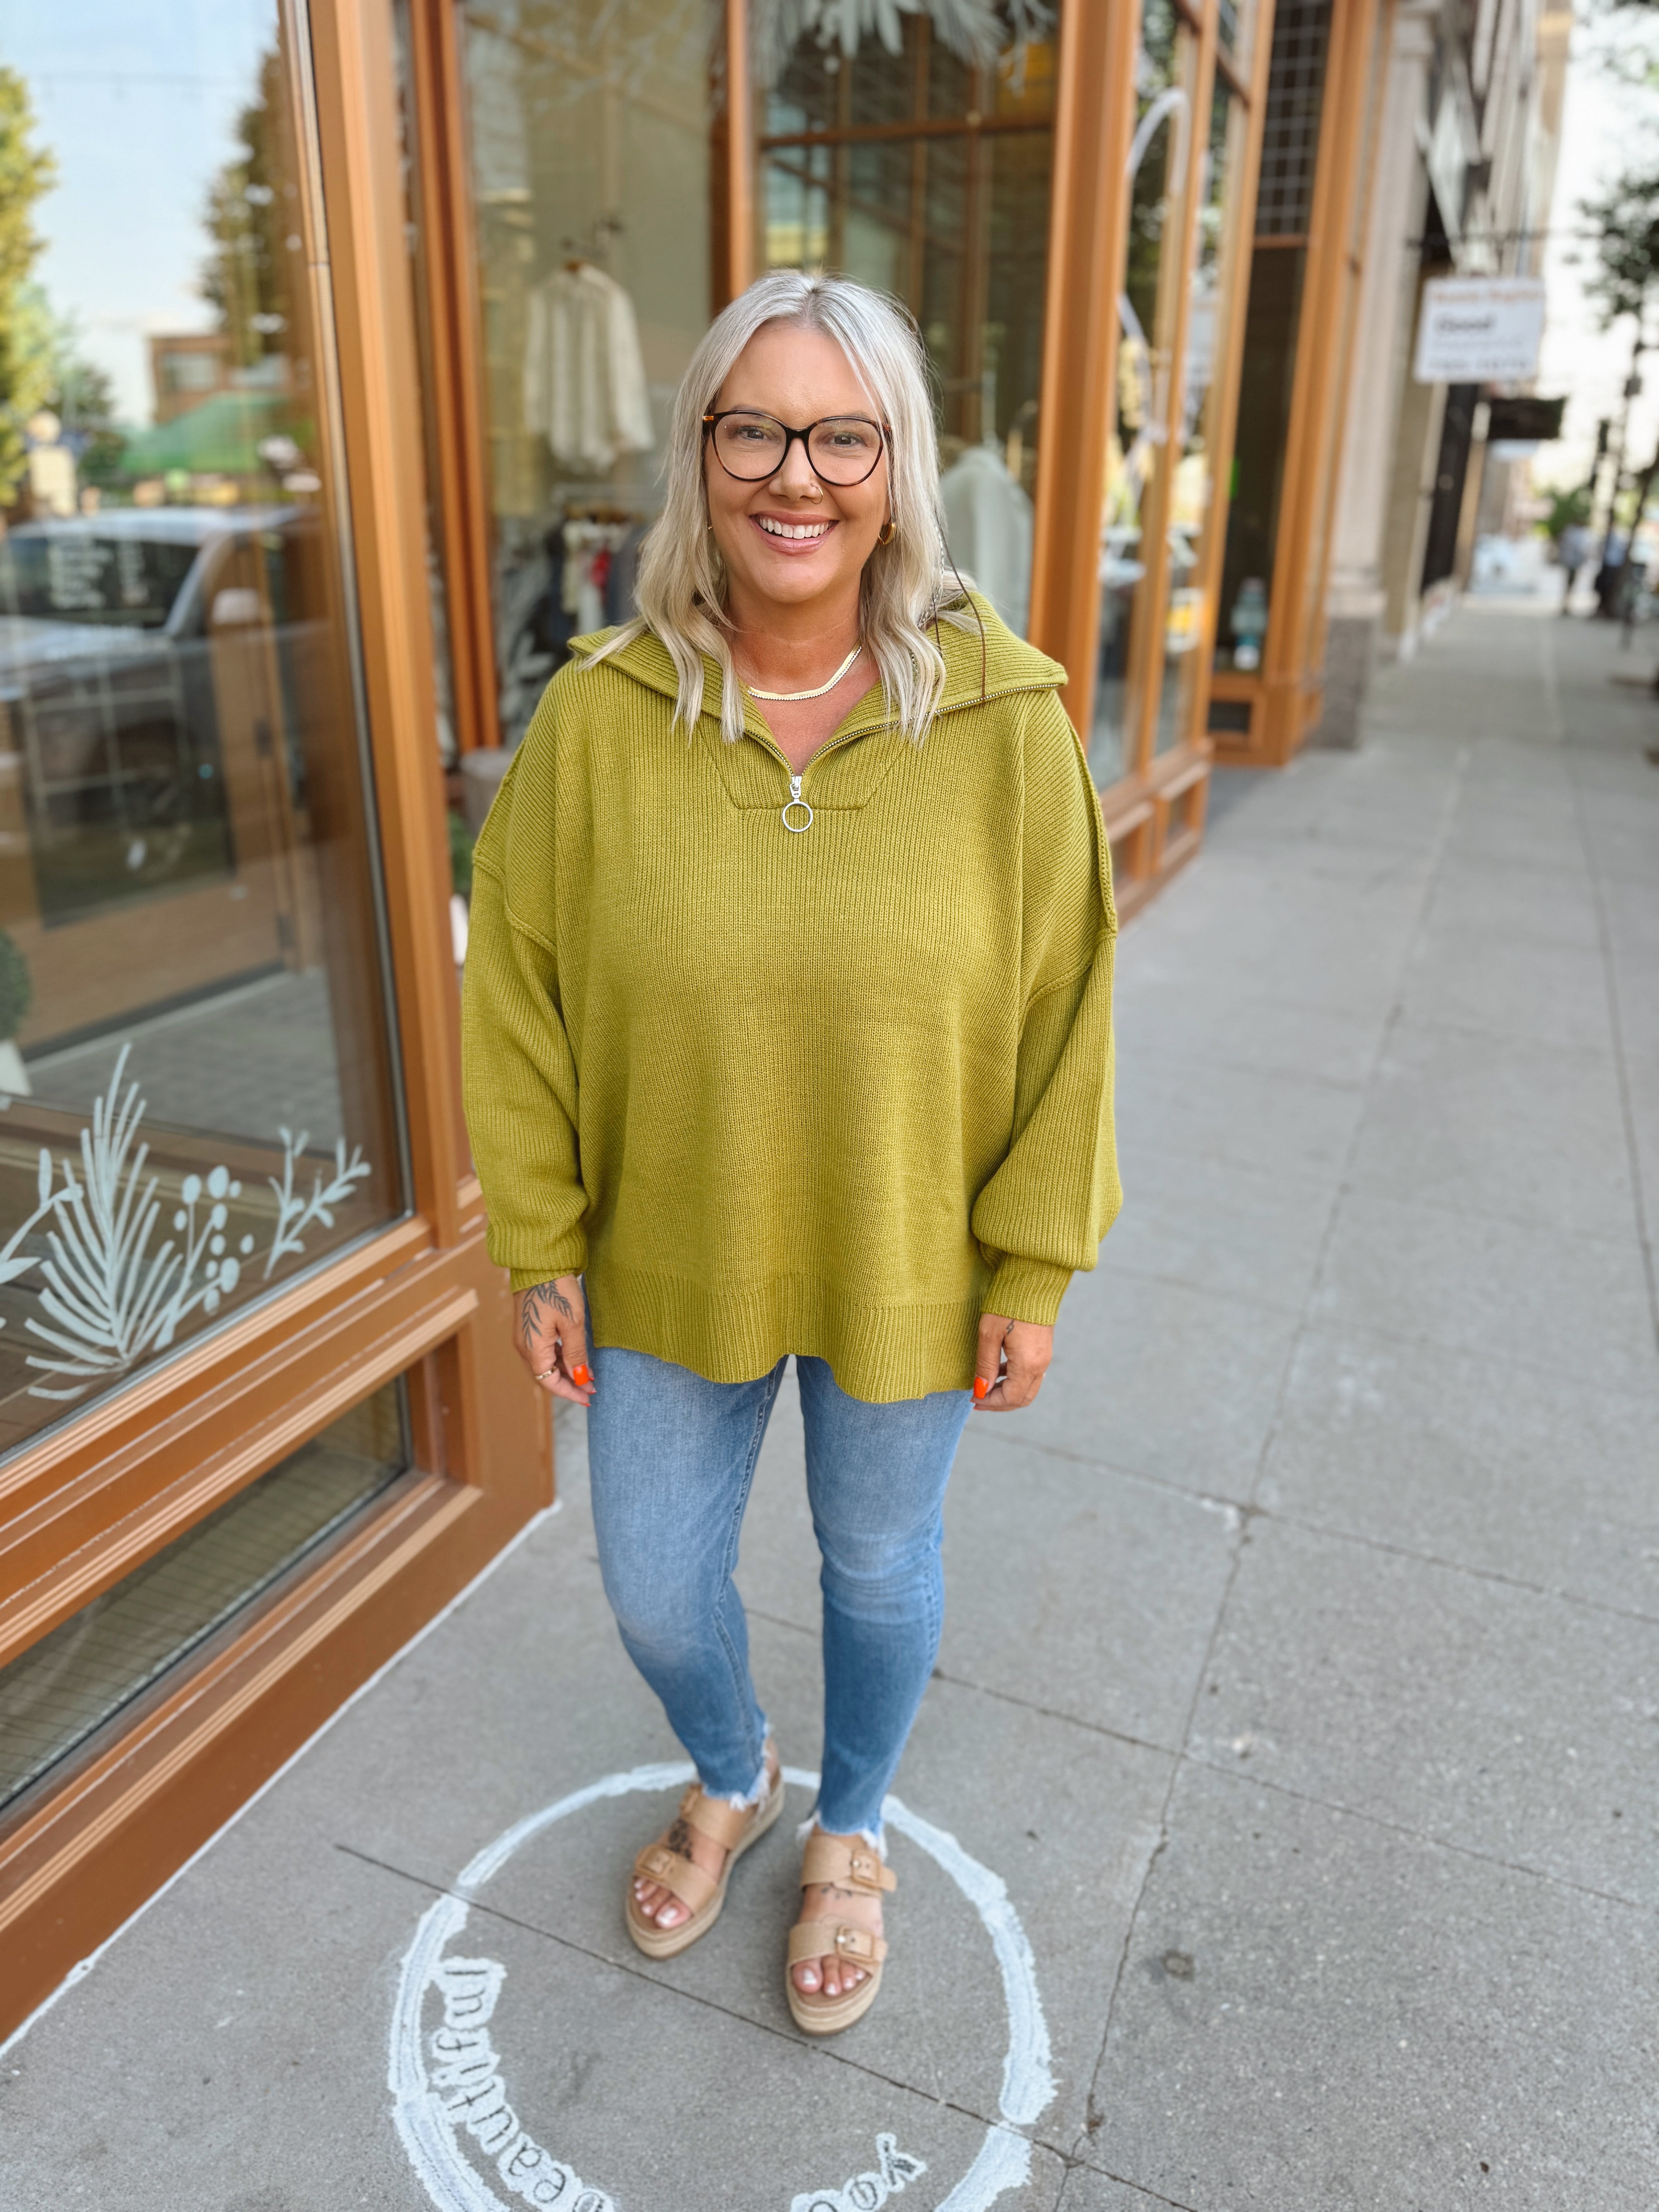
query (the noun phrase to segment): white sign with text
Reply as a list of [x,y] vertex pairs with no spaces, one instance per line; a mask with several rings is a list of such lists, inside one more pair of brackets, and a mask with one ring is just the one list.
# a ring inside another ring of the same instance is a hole
[[1525,380],[1536,375],[1546,314],[1546,287],[1541,278],[1456,276],[1429,280],[1424,288],[1413,375],[1419,384]]

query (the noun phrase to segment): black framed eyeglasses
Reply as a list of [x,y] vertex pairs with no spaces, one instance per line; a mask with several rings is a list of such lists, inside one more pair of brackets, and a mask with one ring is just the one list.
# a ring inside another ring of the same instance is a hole
[[801,441],[811,471],[825,484],[847,489],[867,480],[879,463],[886,443],[884,427],[870,418],[851,416],[825,417],[802,428],[792,428],[760,410],[739,409],[705,414],[704,430],[723,469],[735,479],[745,482],[765,482],[784,466],[791,443]]

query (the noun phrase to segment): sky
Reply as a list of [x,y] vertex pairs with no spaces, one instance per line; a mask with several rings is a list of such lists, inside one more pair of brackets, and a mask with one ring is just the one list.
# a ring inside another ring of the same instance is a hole
[[[1632,326],[1627,319],[1605,333],[1599,329],[1599,309],[1583,294],[1588,266],[1572,266],[1571,256],[1589,252],[1589,243],[1561,234],[1583,225],[1578,203],[1596,194],[1626,168],[1651,167],[1652,149],[1659,136],[1659,91],[1631,89],[1615,82],[1596,57],[1610,33],[1582,20],[1575,28],[1564,112],[1562,140],[1545,265],[1549,308],[1537,385],[1540,393],[1568,395],[1562,441],[1539,453],[1534,471],[1535,483],[1560,488],[1583,482],[1589,471],[1598,418],[1619,416],[1623,384],[1630,373]],[[1659,352],[1646,356],[1644,370],[1645,390],[1632,409],[1630,447],[1636,462],[1644,467],[1659,437]],[[1627,16],[1619,33],[1627,46],[1632,34]]]
[[81,352],[112,375],[121,419],[146,424],[154,416],[146,336],[212,328],[215,319],[198,289],[208,246],[202,217],[211,177],[234,149],[234,118],[252,94],[259,55],[276,42],[276,0],[77,0],[70,7],[43,0],[0,0],[0,59],[27,80],[38,123],[37,139],[56,155],[59,184],[38,206],[36,225],[48,244],[34,271],[57,311],[73,313],[81,328]]

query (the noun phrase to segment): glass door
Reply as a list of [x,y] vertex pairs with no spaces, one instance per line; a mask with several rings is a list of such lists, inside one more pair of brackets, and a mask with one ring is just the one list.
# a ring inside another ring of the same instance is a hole
[[137,13],[100,10],[95,67],[87,68],[85,9],[3,8],[13,138],[26,152],[32,255],[9,301],[10,402],[21,427],[0,466],[0,1449],[72,1413],[402,1212],[407,1204],[370,788],[356,690],[356,643],[342,562],[343,498],[311,265],[319,251],[303,180],[288,31],[274,0],[231,0],[209,12],[164,0]]

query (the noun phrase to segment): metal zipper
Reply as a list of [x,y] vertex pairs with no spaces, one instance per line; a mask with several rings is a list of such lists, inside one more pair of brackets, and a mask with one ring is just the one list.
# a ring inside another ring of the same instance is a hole
[[[843,746],[875,733],[873,728],[848,732],[826,742],[811,757],[801,772],[790,774],[790,797],[780,812],[783,826],[793,834],[802,834],[811,827],[815,817],[813,809],[802,795],[804,775],[828,754]],[[805,810],[806,819],[799,823],[789,819],[792,811],[798,808]],[[774,740],[768,742],[775,757],[784,760]]]

